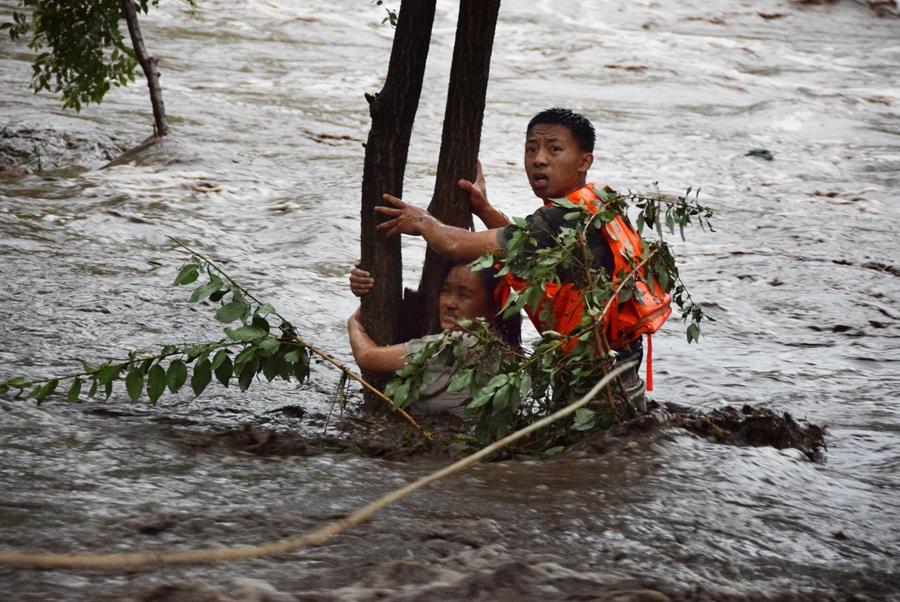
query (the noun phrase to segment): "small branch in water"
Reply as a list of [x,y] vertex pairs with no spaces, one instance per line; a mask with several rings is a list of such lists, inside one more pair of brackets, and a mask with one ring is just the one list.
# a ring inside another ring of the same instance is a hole
[[[260,305],[264,304],[245,287],[228,274],[223,268],[213,261],[199,252],[189,247],[173,236],[166,236],[177,245],[203,261],[212,267],[229,281],[233,285],[237,288],[248,298]],[[285,318],[276,312],[271,312],[284,322],[290,324]]]

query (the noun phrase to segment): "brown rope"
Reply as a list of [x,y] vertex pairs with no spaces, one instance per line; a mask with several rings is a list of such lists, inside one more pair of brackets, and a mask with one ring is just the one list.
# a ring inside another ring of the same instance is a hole
[[340,533],[365,521],[378,511],[429,484],[466,468],[479,460],[527,435],[571,414],[592,400],[596,394],[621,373],[634,366],[637,362],[630,362],[616,367],[605,376],[586,394],[578,400],[554,413],[444,468],[419,479],[372,502],[340,520],[331,523],[309,534],[259,545],[167,552],[150,552],[86,555],[60,554],[31,554],[9,551],[0,551],[0,564],[20,568],[45,569],[155,569],[163,566],[197,564],[204,564],[276,555],[319,544]]

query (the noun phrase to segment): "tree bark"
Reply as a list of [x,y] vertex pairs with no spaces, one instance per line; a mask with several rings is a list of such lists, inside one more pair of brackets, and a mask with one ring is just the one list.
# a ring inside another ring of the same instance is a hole
[[[362,267],[375,276],[375,288],[362,300],[362,314],[364,327],[373,340],[380,345],[399,343],[399,327],[402,279],[401,245],[399,236],[388,239],[375,231],[376,219],[375,206],[384,204],[381,194],[388,193],[401,197],[409,143],[420,96],[437,0],[402,0],[386,80],[382,90],[374,96],[367,94],[372,124],[366,145],[362,188],[361,217],[361,249]],[[365,379],[383,389],[386,378],[364,372]]]
[[[500,4],[500,0],[461,0],[453,56],[434,195],[428,211],[445,224],[472,229],[472,220],[468,196],[456,185],[459,179],[475,180],[493,41]],[[445,260],[429,248],[426,253],[426,258],[418,293],[422,299],[423,333],[439,332],[438,304],[442,282]]]
[[133,0],[120,0],[122,11],[127,24],[135,54],[147,80],[154,118],[154,130],[157,137],[166,136],[169,131],[159,80],[158,62],[156,58],[149,55],[144,44]]

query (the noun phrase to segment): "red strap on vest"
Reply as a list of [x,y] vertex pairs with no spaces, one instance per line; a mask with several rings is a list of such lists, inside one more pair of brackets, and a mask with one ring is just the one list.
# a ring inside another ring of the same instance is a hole
[[646,366],[646,391],[653,391],[652,366],[652,335],[647,333],[647,343]]

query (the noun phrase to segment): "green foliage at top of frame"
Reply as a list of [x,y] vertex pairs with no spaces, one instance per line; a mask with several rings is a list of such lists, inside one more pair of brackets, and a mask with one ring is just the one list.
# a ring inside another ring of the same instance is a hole
[[[620,358],[615,351],[606,352],[604,321],[606,309],[614,295],[620,304],[634,296],[638,281],[654,277],[665,292],[670,292],[686,323],[688,343],[700,337],[700,323],[705,317],[700,306],[695,303],[681,280],[670,245],[664,240],[664,233],[684,235],[684,227],[692,223],[711,228],[712,211],[697,202],[697,195],[689,199],[691,189],[676,199],[625,194],[606,189],[599,192],[605,206],[595,214],[563,198],[554,201],[566,210],[563,225],[548,239],[546,230],[538,232],[524,220],[516,220],[506,254],[488,254],[470,264],[473,270],[499,265],[498,277],[510,273],[526,282],[523,290],[512,291],[503,310],[507,317],[527,307],[533,314],[549,309],[540,303],[546,283],[567,280],[577,283],[584,304],[579,326],[566,336],[547,330],[532,349],[514,348],[502,341],[488,325],[479,320],[460,323],[462,332],[445,333],[426,344],[388,384],[385,392],[402,408],[416,401],[430,367],[445,366],[453,371],[448,391],[468,394],[463,406],[466,417],[475,425],[471,441],[473,448],[484,445],[551,414],[586,394],[617,362],[634,358]],[[603,267],[592,260],[591,234],[618,215],[625,216],[629,205],[637,209],[637,226],[642,238],[643,253],[631,260],[634,268],[643,263],[643,271],[635,269],[612,280]],[[635,413],[635,408],[615,397],[615,386],[612,395],[606,395],[576,412],[572,420],[550,426],[520,450],[546,454],[569,442],[571,433],[610,425]],[[643,239],[643,235],[655,232],[654,240]]]
[[[12,21],[0,24],[0,30],[7,30],[13,40],[30,37],[28,46],[39,54],[33,59],[31,89],[36,93],[45,89],[60,94],[64,107],[79,111],[84,103],[100,103],[112,86],[120,87],[134,81],[137,61],[125,26],[124,31],[119,27],[123,17],[120,0],[19,0],[20,11],[13,11]],[[140,12],[147,13],[151,5],[156,6],[159,0],[135,0],[135,6]],[[194,0],[187,0],[193,9],[197,8]]]

